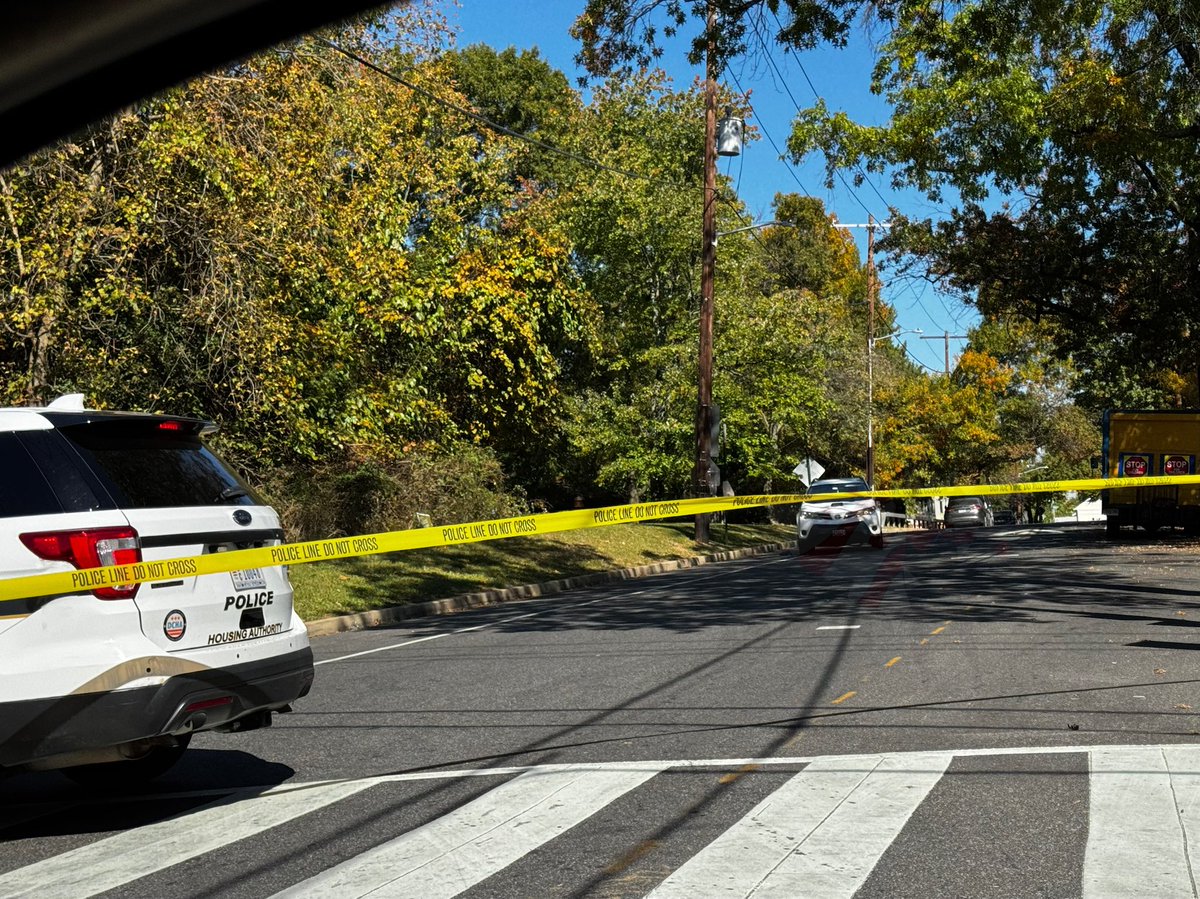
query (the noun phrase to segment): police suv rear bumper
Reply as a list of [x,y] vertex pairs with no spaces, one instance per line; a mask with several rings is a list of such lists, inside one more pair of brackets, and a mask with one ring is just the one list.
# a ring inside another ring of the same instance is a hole
[[314,675],[312,650],[307,647],[267,659],[172,676],[162,684],[129,689],[0,703],[0,766],[7,767],[38,763],[38,767],[54,767],[54,756],[78,757],[89,752],[172,735],[180,736],[197,731],[238,729],[238,722],[263,722],[263,713],[283,709],[310,691]]

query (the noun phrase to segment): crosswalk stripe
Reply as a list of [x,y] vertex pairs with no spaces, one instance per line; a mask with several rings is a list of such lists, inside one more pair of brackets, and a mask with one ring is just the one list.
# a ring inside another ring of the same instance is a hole
[[[512,777],[471,802],[278,894],[282,896],[452,897],[478,884],[582,822],[663,771],[701,767],[731,770],[751,763],[808,765],[665,879],[651,895],[659,899],[688,896],[849,897],[866,884],[911,817],[957,757],[1081,753],[1089,758],[1088,832],[1082,860],[1082,894],[1090,899],[1198,896],[1193,859],[1200,858],[1200,745],[1170,744],[1149,746],[1037,747],[793,758],[632,761],[414,773],[243,790],[214,796],[210,791],[137,798],[137,802],[186,798],[209,804],[155,823],[122,832],[0,875],[0,896],[76,899],[112,890],[291,821],[374,786],[431,778]],[[51,802],[10,807],[0,817],[10,830],[76,803]],[[1078,826],[1083,809],[1063,809]]]
[[524,773],[448,814],[278,894],[277,899],[332,897],[339,899],[369,895],[374,899],[420,896],[425,899],[454,896],[499,871],[585,819],[658,773],[661,769],[645,767],[637,770],[602,771],[590,770],[566,770]]
[[[1192,800],[1200,799],[1200,749],[1184,746],[1167,748],[1127,748],[1099,750],[1090,752],[1090,801],[1089,830],[1084,862],[1083,894],[1090,899],[1105,899],[1140,895],[1166,899],[1197,896],[1188,851],[1195,851],[1200,811]],[[1179,794],[1188,797],[1186,805]]]
[[251,797],[239,793],[177,817],[123,832],[0,876],[0,896],[10,899],[33,897],[40,899],[82,899],[109,890],[281,824],[345,798],[374,784],[366,780],[279,788]]
[[859,888],[908,819],[945,772],[953,756],[948,753],[909,754],[903,759],[878,756],[849,762],[833,758],[812,763],[664,881],[650,896],[656,899],[703,896],[803,897],[849,897]]

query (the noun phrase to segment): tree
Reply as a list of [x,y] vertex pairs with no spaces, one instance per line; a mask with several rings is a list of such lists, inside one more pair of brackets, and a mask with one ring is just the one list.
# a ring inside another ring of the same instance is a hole
[[[749,31],[777,30],[778,40],[802,49],[814,47],[820,40],[844,45],[856,14],[868,4],[863,0],[688,0],[588,0],[570,33],[582,43],[579,60],[592,75],[628,71],[631,65],[646,68],[662,55],[662,38],[673,38],[692,23],[688,60],[695,65],[705,57],[709,37],[705,32],[708,7],[714,6],[719,24],[713,37],[718,65],[746,51]],[[881,16],[888,15],[894,0],[872,4]],[[773,15],[782,9],[787,22],[779,22]],[[769,11],[773,17],[769,22],[765,17]]]
[[[536,49],[518,51],[511,47],[500,52],[484,44],[476,44],[446,54],[443,60],[454,83],[481,116],[501,127],[555,148],[572,143],[571,136],[577,127],[582,105],[578,94],[572,90],[565,75],[541,59]],[[535,189],[549,189],[561,184],[571,184],[579,175],[579,164],[534,145],[514,142],[509,146],[525,158],[513,166],[513,176],[531,182]],[[490,127],[479,122],[480,137]]]
[[[586,371],[580,369],[572,443],[582,471],[599,472],[597,483],[609,498],[648,495],[682,495],[690,482],[695,403],[697,312],[703,123],[701,94],[696,90],[677,91],[661,72],[641,72],[598,85],[584,113],[575,139],[578,150],[605,167],[591,169],[558,198],[554,206],[572,240],[575,269],[596,305],[598,342]],[[721,213],[731,219],[733,206]]]
[[[858,363],[862,357],[859,336],[850,326],[847,307],[840,297],[816,294],[806,290],[783,290],[768,294],[731,292],[721,295],[714,388],[723,413],[727,437],[721,465],[728,479],[744,492],[767,492],[794,481],[793,468],[799,458],[814,455],[847,468],[861,458],[864,439],[841,440],[837,426],[861,421],[865,435],[865,419],[846,413],[865,404],[866,378]],[[857,403],[845,404],[835,386],[854,384]]]
[[[530,212],[536,201],[515,180],[510,139],[472,131],[469,119],[451,108],[468,102],[452,93],[450,106],[381,77],[317,41],[303,40],[187,84],[7,173],[0,188],[5,220],[0,362],[7,391],[35,397],[80,388],[98,405],[192,413],[223,423],[222,445],[250,470],[396,455],[465,439],[507,448],[557,431],[562,393],[559,360],[588,350],[591,318],[563,231]],[[414,51],[408,79],[445,93],[446,71]],[[338,41],[363,53],[387,54],[359,24]],[[397,44],[413,45],[412,33],[395,33]]]
[[1193,384],[1200,361],[1200,252],[1200,158],[1194,150],[1200,131],[1194,100],[1200,84],[1200,10],[1188,1],[1044,3],[1033,0],[987,0],[951,8],[921,0],[887,4],[894,15],[892,32],[881,48],[873,86],[893,104],[892,119],[882,126],[862,126],[820,104],[800,115],[789,144],[795,157],[820,148],[831,169],[859,164],[876,171],[893,170],[896,185],[917,187],[934,198],[957,194],[963,203],[944,222],[910,221],[894,229],[886,245],[905,252],[975,301],[984,314],[1046,321],[1060,357],[1071,357],[1099,403],[1126,400],[1133,372],[1140,403],[1170,401],[1180,374]]
[[[905,221],[900,217],[882,247],[895,249],[991,314],[1050,322],[1057,353],[1073,359],[1093,400],[1105,405],[1196,402],[1200,362],[1200,252],[1200,157],[1193,150],[1200,131],[1193,100],[1200,85],[1200,10],[1190,1],[1047,3],[1036,0],[991,0],[948,6],[928,0],[784,0],[776,5],[750,0],[713,0],[720,17],[717,35],[720,61],[747,50],[749,29],[773,33],[778,41],[801,49],[821,41],[844,42],[856,16],[867,12],[884,31],[872,88],[892,102],[893,118],[882,126],[863,126],[819,103],[799,116],[788,146],[797,158],[819,149],[830,167],[893,173],[894,182],[962,203],[943,221]],[[692,58],[703,50],[706,3],[674,0],[590,0],[573,29],[583,43],[581,59],[593,74],[660,55],[663,36],[690,34]]]
[[851,237],[836,228],[819,200],[782,193],[775,198],[775,226],[723,238],[719,255],[714,389],[723,412],[728,437],[721,470],[744,491],[769,490],[794,481],[793,469],[800,456],[816,455],[847,474],[863,465],[866,429],[866,275]]
[[1061,480],[1091,476],[1091,459],[1100,454],[1099,410],[1080,405],[1075,400],[1079,375],[1072,364],[1056,357],[1052,341],[1043,329],[1025,319],[1002,319],[990,318],[971,330],[970,347],[990,354],[1013,372],[999,405],[1000,431],[1011,457],[1004,468],[994,473],[996,481],[1022,481],[1024,470],[1038,466],[1038,479]]
[[879,399],[883,412],[879,428],[879,461],[876,468],[881,485],[901,480],[917,486],[963,483],[985,483],[1008,459],[1008,448],[1001,436],[1000,407],[1003,394],[1011,381],[1012,372],[991,355],[969,349],[963,353],[952,376],[917,376],[902,380],[893,388],[882,388]]

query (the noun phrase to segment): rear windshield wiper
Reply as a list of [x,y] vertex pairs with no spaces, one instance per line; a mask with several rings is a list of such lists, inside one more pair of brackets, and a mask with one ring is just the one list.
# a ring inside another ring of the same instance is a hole
[[220,493],[214,500],[214,502],[222,502],[226,500],[241,497],[249,496],[248,492],[243,488],[234,486],[227,488]]

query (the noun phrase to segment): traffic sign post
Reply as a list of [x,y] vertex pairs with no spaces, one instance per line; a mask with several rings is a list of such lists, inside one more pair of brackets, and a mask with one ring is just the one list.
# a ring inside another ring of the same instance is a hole
[[825,470],[823,466],[818,462],[810,458],[804,458],[792,471],[801,481],[806,487],[810,486],[812,482],[821,477]]

